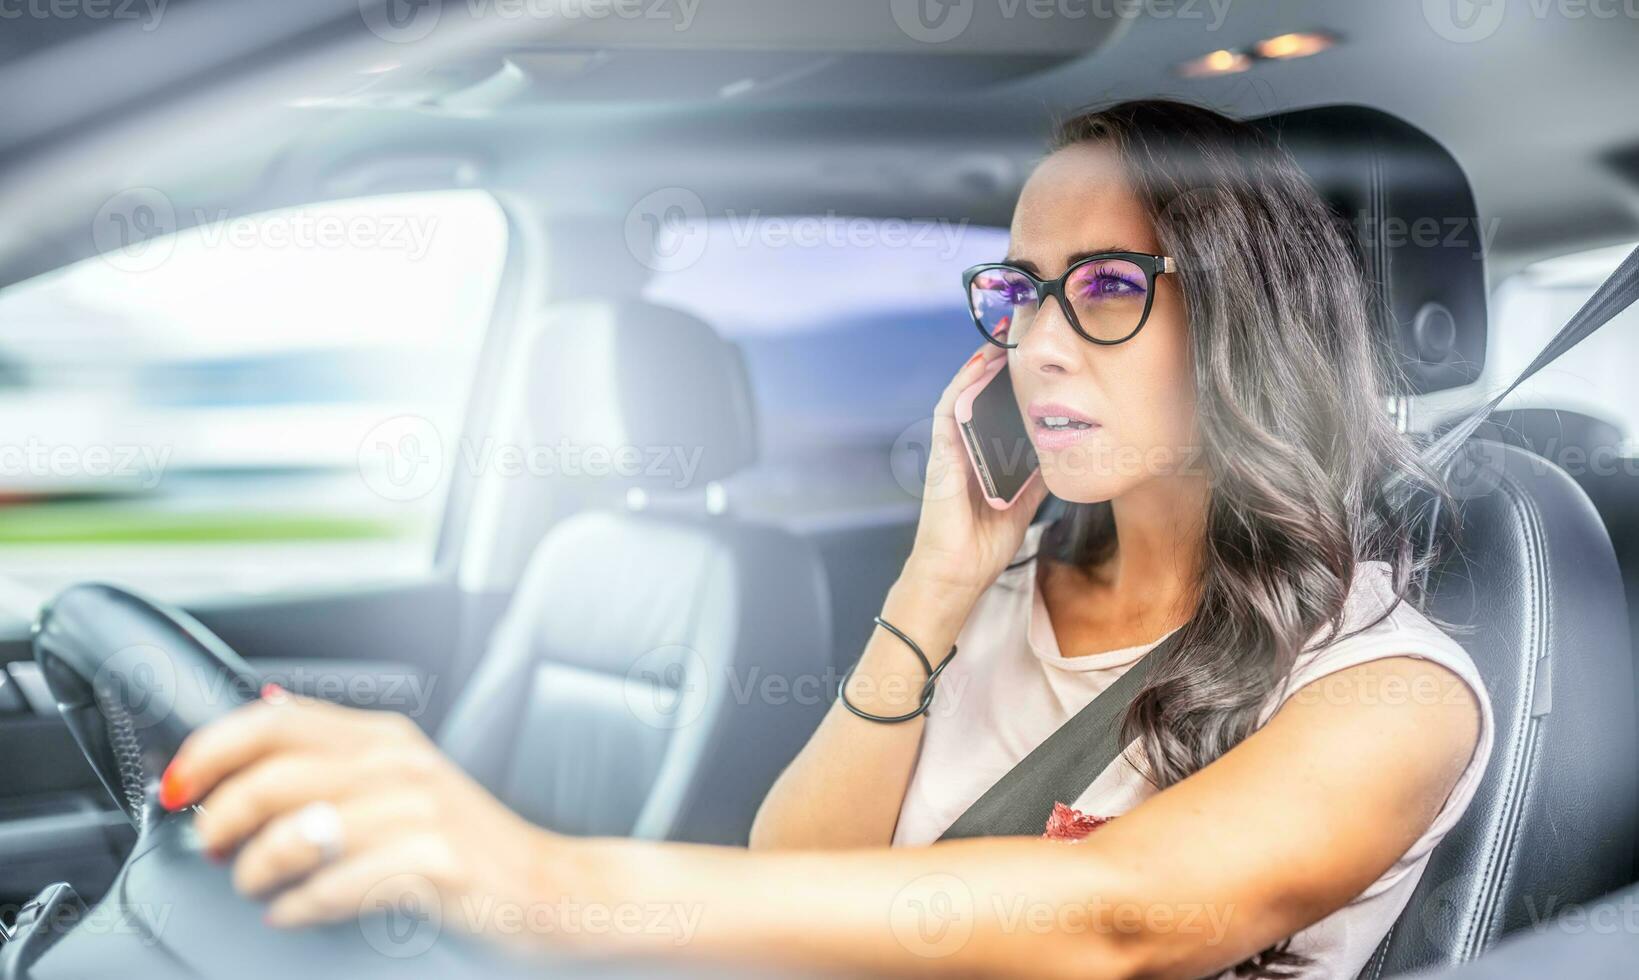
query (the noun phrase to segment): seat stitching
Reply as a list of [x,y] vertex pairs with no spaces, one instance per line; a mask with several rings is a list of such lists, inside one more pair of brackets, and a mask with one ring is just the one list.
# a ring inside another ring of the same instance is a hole
[[[1470,959],[1482,951],[1492,929],[1503,890],[1502,883],[1517,847],[1524,808],[1517,791],[1532,771],[1539,726],[1530,713],[1535,694],[1536,664],[1546,637],[1546,610],[1546,600],[1529,602],[1525,633],[1526,645],[1533,653],[1523,671],[1517,713],[1522,730],[1511,751],[1500,812],[1488,836],[1493,843],[1488,856],[1475,915],[1468,920],[1458,952],[1461,959]],[[1527,560],[1523,564],[1527,585],[1545,581],[1546,551],[1543,546],[1540,512],[1533,501],[1513,478],[1504,473],[1498,481],[1498,490],[1506,494],[1518,519]],[[1538,598],[1542,589],[1528,589],[1526,594]]]
[[1370,980],[1377,980],[1381,977],[1387,958],[1387,953],[1398,925],[1398,920],[1390,926],[1374,952],[1371,964]]

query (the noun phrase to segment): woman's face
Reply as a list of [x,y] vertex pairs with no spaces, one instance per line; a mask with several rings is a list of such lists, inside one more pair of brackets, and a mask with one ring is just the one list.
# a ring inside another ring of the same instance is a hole
[[[1064,501],[1086,503],[1113,499],[1154,478],[1175,472],[1195,458],[1195,389],[1187,320],[1175,275],[1156,276],[1151,311],[1137,335],[1119,345],[1094,345],[1075,331],[1056,299],[1048,297],[1008,356],[1014,391],[1038,455],[1047,489]],[[1117,153],[1105,144],[1080,144],[1050,154],[1025,184],[1012,222],[1009,260],[1045,280],[1062,275],[1076,256],[1097,251],[1129,251],[1162,255],[1150,218],[1131,187]],[[1096,424],[1072,433],[1049,433],[1041,416],[1077,415]]]

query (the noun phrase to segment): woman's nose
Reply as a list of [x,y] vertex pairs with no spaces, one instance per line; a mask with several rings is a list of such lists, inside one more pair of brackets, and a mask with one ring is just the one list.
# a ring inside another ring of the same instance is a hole
[[1028,329],[1018,341],[1015,351],[1019,362],[1027,371],[1046,373],[1068,373],[1074,370],[1082,355],[1085,342],[1073,328],[1058,297],[1050,296],[1045,298],[1031,319]]

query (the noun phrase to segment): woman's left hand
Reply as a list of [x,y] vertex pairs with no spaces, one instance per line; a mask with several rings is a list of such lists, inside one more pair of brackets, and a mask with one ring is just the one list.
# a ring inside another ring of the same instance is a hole
[[[248,897],[274,896],[266,914],[269,924],[286,927],[355,918],[372,908],[398,903],[409,893],[441,901],[446,925],[453,920],[482,933],[460,913],[499,902],[525,905],[539,899],[536,880],[545,868],[565,865],[542,852],[556,849],[556,836],[524,821],[449,761],[410,718],[396,713],[355,709],[292,695],[270,684],[261,698],[194,732],[184,742],[161,780],[160,803],[170,811],[199,802],[194,825],[203,849],[216,861],[232,860],[233,886]],[[303,808],[316,803],[333,805],[340,829],[330,860],[303,830]]]

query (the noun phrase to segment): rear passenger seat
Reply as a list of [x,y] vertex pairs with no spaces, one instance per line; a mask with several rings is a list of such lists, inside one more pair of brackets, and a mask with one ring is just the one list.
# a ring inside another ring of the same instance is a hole
[[832,608],[832,664],[839,676],[860,655],[874,627],[873,617],[879,613],[887,591],[896,580],[911,549],[915,535],[918,513],[915,508],[898,508],[873,514],[805,519],[787,524],[787,528],[810,542],[819,553],[829,585]]

